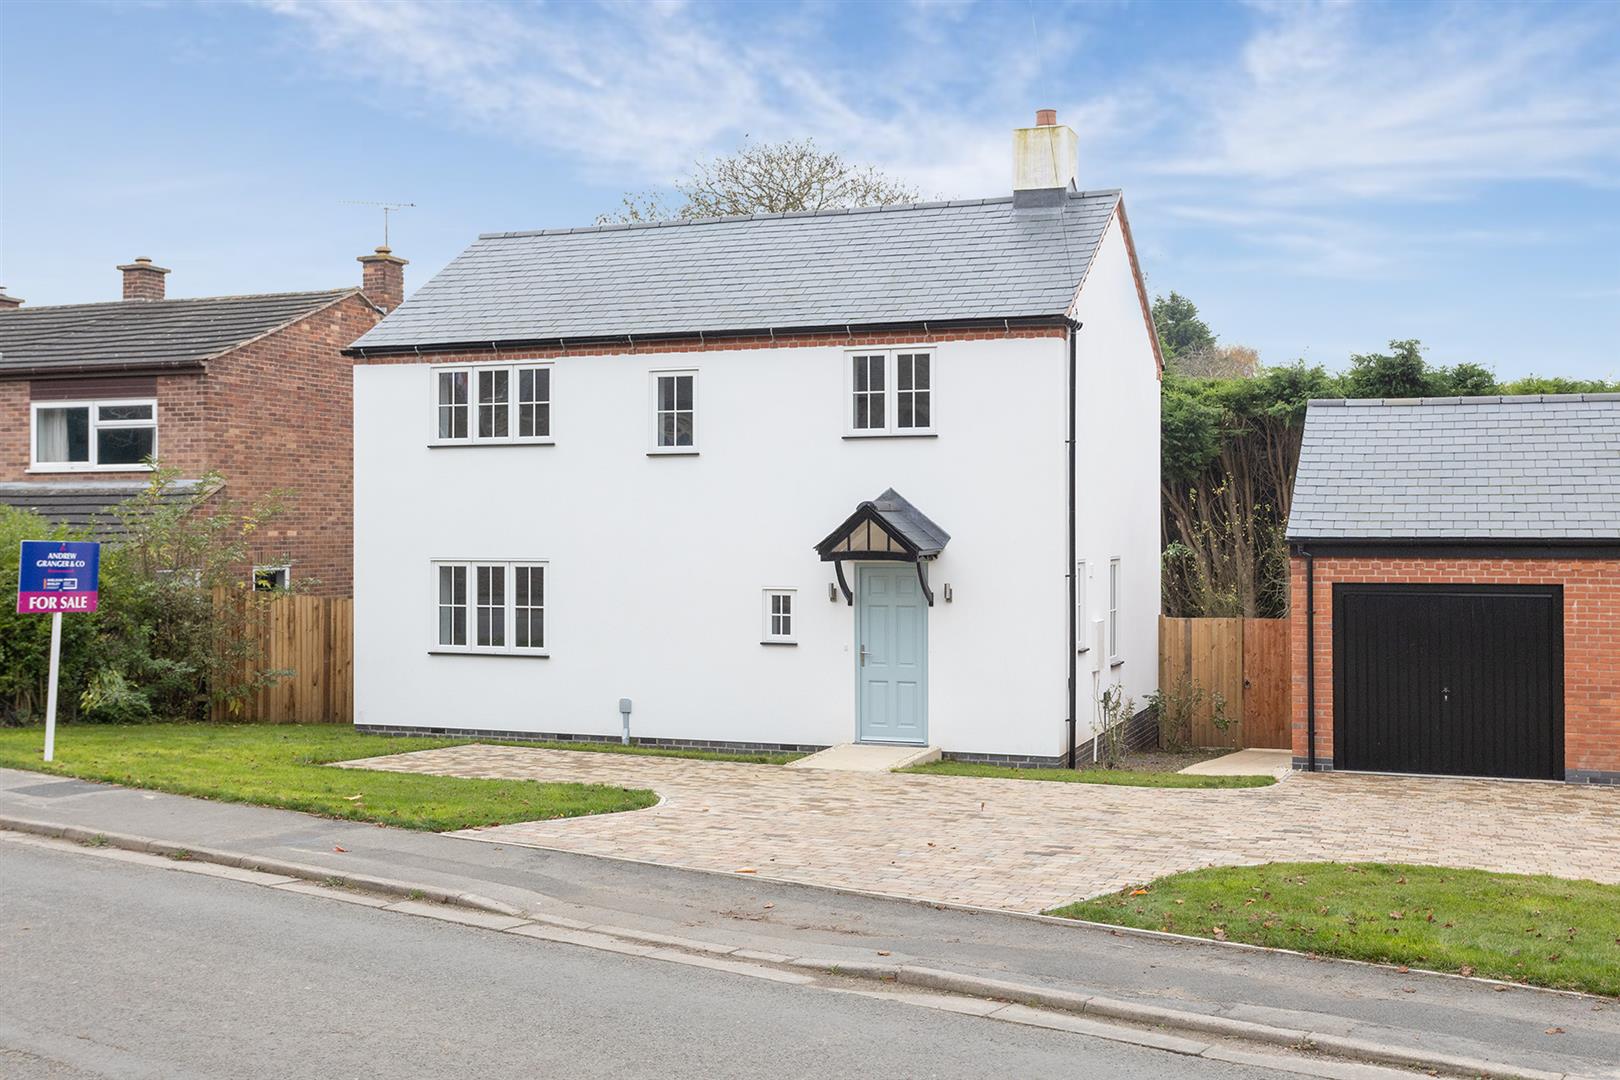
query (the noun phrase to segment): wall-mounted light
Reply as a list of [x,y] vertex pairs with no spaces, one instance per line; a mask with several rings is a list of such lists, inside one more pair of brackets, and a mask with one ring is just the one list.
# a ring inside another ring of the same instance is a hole
[[952,602],[953,598],[953,589],[951,584],[947,582],[943,586],[943,598],[946,603]]
[[828,597],[829,601],[836,603],[838,598],[837,587],[835,583],[828,582]]

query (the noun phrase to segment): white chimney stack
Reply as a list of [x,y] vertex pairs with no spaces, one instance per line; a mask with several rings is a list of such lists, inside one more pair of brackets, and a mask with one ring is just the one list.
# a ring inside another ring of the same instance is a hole
[[1076,190],[1078,150],[1076,133],[1069,126],[1057,124],[1055,109],[1039,109],[1036,114],[1035,126],[1015,129],[1013,142],[1014,158],[1014,192],[1029,191]]

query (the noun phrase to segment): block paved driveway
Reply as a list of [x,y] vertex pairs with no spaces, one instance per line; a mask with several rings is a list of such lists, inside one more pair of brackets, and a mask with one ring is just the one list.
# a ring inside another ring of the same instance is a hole
[[665,798],[661,805],[640,811],[467,830],[453,836],[726,872],[751,868],[764,878],[1028,912],[1208,865],[1295,860],[1394,861],[1584,878],[1620,884],[1620,790],[1546,784],[1337,774],[1298,774],[1273,787],[1249,789],[1159,789],[909,774],[848,773],[605,753],[475,745],[406,753],[345,763],[349,767],[469,777],[591,782],[653,789]]

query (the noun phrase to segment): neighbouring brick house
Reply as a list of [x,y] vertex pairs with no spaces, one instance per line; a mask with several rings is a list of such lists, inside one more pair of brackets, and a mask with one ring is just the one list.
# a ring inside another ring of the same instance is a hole
[[262,584],[292,584],[315,595],[348,595],[352,585],[352,370],[342,350],[403,301],[403,260],[382,247],[363,257],[361,286],[306,292],[178,299],[165,298],[165,269],[144,258],[123,266],[122,301],[31,307],[0,292],[0,501],[110,536],[117,530],[112,508],[143,487],[151,455],[188,478],[176,487],[180,498],[199,495],[195,479],[211,469],[223,475],[226,495],[245,504],[276,488],[290,492],[283,511],[253,540],[253,568]]
[[1317,401],[1309,407],[1288,531],[1292,562],[1293,742],[1296,767],[1506,777],[1620,784],[1620,394],[1385,401]]

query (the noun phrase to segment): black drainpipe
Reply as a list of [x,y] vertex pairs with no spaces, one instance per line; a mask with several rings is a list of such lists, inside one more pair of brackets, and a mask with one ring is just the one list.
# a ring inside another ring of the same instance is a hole
[[1077,653],[1078,646],[1076,565],[1077,561],[1076,505],[1076,444],[1077,332],[1083,324],[1070,319],[1068,333],[1068,437],[1067,453],[1068,557],[1067,578],[1069,583],[1068,598],[1068,741],[1067,766],[1072,769],[1076,766],[1077,746]]
[[1307,572],[1306,604],[1307,610],[1307,711],[1308,771],[1315,772],[1317,767],[1315,737],[1316,723],[1316,691],[1314,654],[1315,632],[1314,579],[1314,556],[1307,550],[1301,549]]

